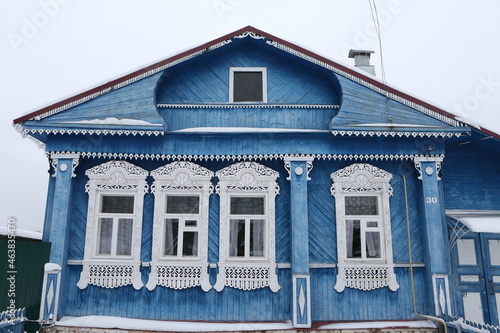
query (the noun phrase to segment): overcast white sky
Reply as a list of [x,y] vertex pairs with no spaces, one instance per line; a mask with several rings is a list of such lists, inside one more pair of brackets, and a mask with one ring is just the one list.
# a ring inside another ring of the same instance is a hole
[[[346,54],[350,48],[367,49],[376,51],[373,61],[380,78],[380,50],[374,29],[368,0],[272,0],[150,0],[146,1],[130,0],[36,0],[8,1],[0,1],[0,132],[2,137],[0,151],[2,158],[0,165],[1,188],[0,225],[6,225],[9,218],[15,218],[18,228],[38,231],[42,229],[45,208],[48,163],[43,151],[14,131],[11,120],[162,59],[249,25],[304,47],[343,64],[352,65]],[[376,0],[381,28],[385,71],[388,84],[454,113],[473,119],[500,133],[500,2],[496,0]]]

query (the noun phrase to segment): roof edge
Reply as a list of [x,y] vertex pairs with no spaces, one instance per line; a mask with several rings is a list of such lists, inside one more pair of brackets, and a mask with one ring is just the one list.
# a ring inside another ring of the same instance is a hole
[[63,108],[70,104],[88,100],[113,90],[117,86],[144,75],[157,72],[158,68],[165,66],[173,62],[210,48],[245,33],[254,33],[274,42],[282,45],[335,68],[386,92],[389,95],[393,95],[430,110],[455,121],[469,125],[476,128],[487,135],[500,139],[500,134],[482,127],[483,126],[473,126],[461,120],[459,116],[451,113],[392,87],[385,84],[371,77],[317,54],[302,47],[287,41],[249,25],[240,29],[198,46],[125,75],[116,79],[43,108],[20,117],[13,120],[14,125],[19,124],[47,113],[58,112],[54,109]]

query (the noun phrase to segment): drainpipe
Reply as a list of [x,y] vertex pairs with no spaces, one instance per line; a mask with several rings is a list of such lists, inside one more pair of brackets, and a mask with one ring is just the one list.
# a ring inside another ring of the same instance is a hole
[[409,208],[407,190],[407,186],[406,177],[403,175],[400,176],[403,178],[406,212],[407,227],[408,239],[409,261],[410,265],[410,269],[411,285],[413,302],[414,312],[416,316],[439,323],[443,325],[445,333],[448,333],[448,331],[446,323],[443,319],[431,316],[419,314],[417,310],[417,303],[416,298],[414,277],[413,270],[412,245],[411,244],[411,232],[409,212]]

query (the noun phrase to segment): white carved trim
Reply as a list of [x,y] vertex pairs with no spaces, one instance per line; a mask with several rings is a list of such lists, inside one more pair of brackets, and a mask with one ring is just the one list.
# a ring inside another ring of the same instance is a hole
[[331,133],[336,136],[351,136],[374,137],[411,137],[415,138],[432,137],[436,138],[441,137],[447,137],[449,138],[462,136],[463,132],[444,132],[446,131],[438,132],[424,131],[420,132],[414,131],[389,131],[376,130],[372,131],[354,130],[332,130]]
[[277,279],[276,268],[276,264],[260,264],[262,263],[249,264],[237,263],[239,264],[224,263],[219,263],[219,271],[214,289],[219,292],[223,290],[225,286],[243,290],[252,290],[269,287],[271,291],[276,292],[280,290],[280,286]]
[[[364,290],[370,290],[387,286],[393,291],[399,288],[394,271],[390,209],[389,199],[393,191],[390,182],[392,175],[388,172],[366,163],[355,163],[331,174],[332,184],[331,193],[335,198],[337,229],[338,273],[335,288],[340,293],[346,287]],[[381,214],[383,229],[381,233],[382,259],[351,260],[347,258],[346,249],[346,237],[344,196],[354,194],[360,194],[368,193],[380,195],[381,204]]]
[[137,290],[141,289],[143,285],[140,270],[140,262],[129,262],[125,263],[119,262],[102,264],[92,261],[90,262],[84,262],[82,271],[77,286],[81,289],[85,289],[89,284],[109,289],[114,288],[131,285]]
[[250,31],[247,31],[242,33],[239,35],[233,37],[239,39],[243,38],[248,37],[248,36],[254,39],[264,39],[266,38],[254,32]]
[[168,263],[151,263],[151,270],[146,288],[151,291],[158,285],[169,288],[178,290],[201,286],[202,290],[206,292],[210,290],[212,287],[209,281],[209,277],[207,267],[208,264],[204,266],[193,264],[195,265]]
[[338,105],[316,104],[258,104],[244,104],[226,103],[224,104],[157,104],[157,108],[168,108],[183,109],[200,108],[204,109],[215,108],[227,108],[231,109],[240,108],[252,108],[267,109],[276,108],[299,109],[305,108],[318,109],[337,109],[341,106]]
[[58,167],[59,162],[58,164],[59,159],[72,159],[72,173],[71,178],[72,178],[76,177],[75,170],[79,163],[80,154],[76,153],[50,153],[49,155],[54,172],[51,177],[57,177]]
[[[93,167],[84,173],[90,178],[86,185],[85,189],[89,196],[87,216],[83,269],[77,284],[80,289],[86,288],[88,284],[91,284],[107,288],[113,288],[132,284],[135,289],[140,289],[143,285],[141,278],[140,265],[143,206],[144,196],[148,189],[146,178],[149,172],[128,162],[113,160]],[[131,251],[131,256],[126,258],[116,256],[96,257],[96,252],[98,236],[98,226],[97,212],[101,193],[109,193],[134,195],[134,212]]]
[[[275,229],[275,197],[279,192],[279,187],[276,180],[280,173],[255,162],[241,162],[229,166],[215,173],[219,180],[216,190],[220,197],[219,263],[219,271],[214,289],[221,291],[226,286],[246,290],[250,290],[269,286],[274,293],[280,289],[277,279],[276,270],[275,244],[276,240]],[[267,203],[266,212],[266,235],[265,254],[263,258],[241,259],[229,258],[229,203],[230,194],[247,194],[260,193],[265,194]]]
[[[283,160],[290,156],[294,156],[297,154],[263,154],[241,155],[187,155],[165,154],[143,154],[123,153],[117,152],[113,153],[93,152],[73,152],[85,158],[102,158],[117,159],[140,160],[178,160],[201,161],[241,161],[256,160],[260,161],[271,160]],[[413,160],[417,157],[439,157],[444,158],[444,154],[436,155],[395,154],[319,154],[308,154],[304,157],[309,157],[320,160],[352,160],[383,161]],[[72,153],[70,152],[56,152],[59,153]]]
[[387,265],[387,264],[376,266],[369,264],[357,265],[347,264],[343,265],[339,264],[338,269],[337,280],[334,289],[339,293],[343,291],[346,287],[366,291],[368,291],[384,287],[389,287],[390,290],[395,291],[399,288],[394,271],[394,265]]
[[[448,275],[444,274],[433,274],[432,277],[433,292],[435,308],[435,315],[438,316],[447,315],[451,315],[451,303],[449,285]],[[443,280],[444,288],[444,291],[441,284],[439,289],[438,287],[438,282],[439,278]]]
[[414,157],[414,161],[415,167],[419,173],[418,179],[422,180],[422,172],[423,170],[421,168],[422,164],[420,163],[425,162],[434,162],[436,167],[436,174],[437,180],[441,180],[440,173],[441,168],[444,157],[442,156],[428,156],[424,157],[420,156]]
[[[294,274],[292,278],[293,302],[293,316],[292,318],[293,326],[299,328],[310,328],[312,323],[311,320],[311,299],[310,276],[307,274]],[[297,280],[305,279],[306,290],[304,291],[303,284],[302,284],[297,296]],[[305,318],[305,323],[300,324],[298,323],[299,319],[298,317],[299,313],[302,322]]]
[[58,135],[67,134],[72,134],[79,135],[77,134],[88,135],[116,135],[120,136],[122,135],[129,136],[127,135],[138,136],[155,136],[164,135],[164,131],[154,130],[129,130],[93,129],[66,129],[56,128],[52,129],[32,128],[23,129],[23,133],[28,134],[60,134]]
[[290,180],[291,178],[290,170],[291,162],[294,161],[304,161],[306,162],[307,170],[307,181],[311,180],[312,179],[308,176],[313,167],[313,161],[315,157],[311,156],[304,157],[294,156],[288,156],[284,158],[284,166],[285,168],[288,172],[288,177],[285,179]]
[[[208,232],[209,210],[209,197],[214,188],[210,180],[215,175],[212,171],[188,161],[176,161],[156,169],[150,173],[155,179],[151,187],[155,197],[153,228],[151,271],[146,286],[151,291],[158,285],[175,289],[182,289],[197,286],[201,286],[204,291],[209,291],[211,287],[207,270],[208,262]],[[179,258],[169,258],[162,256],[164,229],[165,194],[198,194],[200,198],[198,236],[198,248],[199,254],[198,258],[186,258],[189,264],[179,262]]]

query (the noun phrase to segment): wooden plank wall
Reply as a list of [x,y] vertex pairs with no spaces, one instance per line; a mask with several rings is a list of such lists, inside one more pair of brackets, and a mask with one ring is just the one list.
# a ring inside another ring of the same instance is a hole
[[234,41],[222,49],[216,50],[185,62],[167,71],[158,86],[156,98],[158,103],[172,104],[229,103],[229,67],[267,67],[268,104],[339,104],[340,92],[338,88],[338,82],[331,72],[316,65],[312,66],[307,62],[277,49],[266,46],[263,41],[255,41],[248,39],[242,41]]
[[39,125],[57,123],[71,121],[76,121],[111,118],[144,120],[156,124],[163,124],[163,119],[158,115],[155,102],[154,91],[156,84],[162,73],[158,73],[151,76],[98,97],[69,109],[53,115],[38,122]]
[[374,123],[414,124],[434,126],[447,126],[446,124],[396,101],[388,99],[384,95],[362,86],[360,84],[339,75],[338,78],[342,87],[342,105],[339,112],[332,122],[335,125],[348,125]]
[[447,152],[443,163],[442,174],[446,209],[494,210],[500,210],[500,189],[498,185],[500,182],[500,158],[488,151],[483,151],[474,144],[467,145],[455,145],[447,149]]
[[160,113],[164,116],[167,123],[169,131],[191,128],[204,127],[239,127],[262,128],[303,129],[324,130],[328,130],[331,118],[336,114],[338,110],[334,108],[267,108],[263,107],[255,108],[236,108],[190,108],[160,109]]
[[[291,318],[291,274],[289,268],[278,268],[278,278],[282,289],[274,294],[268,288],[249,292],[227,288],[219,293],[214,290],[205,293],[199,287],[179,291],[158,287],[150,293],[146,288],[136,291],[131,286],[110,290],[92,286],[80,291],[76,285],[82,266],[69,266],[67,299],[66,308],[61,310],[64,315],[78,316],[85,315],[106,315],[142,318],[179,320],[242,321],[256,321],[287,320]],[[311,268],[312,312],[313,320],[353,320],[414,319],[408,268],[395,269],[400,287],[395,293],[386,288],[367,292],[347,289],[342,293],[337,293],[333,288],[336,277],[336,268]],[[315,264],[336,264],[336,236],[334,199],[330,194],[330,173],[351,164],[351,161],[340,161],[316,160],[310,175],[312,179],[308,184],[310,261]],[[397,172],[406,170],[405,161],[373,162],[370,163],[394,174],[391,183],[395,192],[391,199],[391,211],[394,257],[396,263],[408,265],[407,228],[402,179]],[[276,199],[276,245],[277,263],[290,264],[290,223],[289,210],[290,186],[282,161],[258,161],[280,173],[278,180],[280,192]],[[84,187],[86,180],[83,174],[85,170],[104,161],[98,159],[81,161],[75,181],[72,215],[73,221],[71,238],[70,259],[82,259],[85,232],[87,197]],[[418,208],[415,204],[419,183],[416,172],[407,171],[414,262],[422,262],[423,255]],[[210,202],[209,262],[216,263],[218,259],[218,195],[211,195]],[[153,194],[146,194],[143,227],[142,261],[150,261],[151,251]],[[425,295],[424,268],[415,268],[417,291],[418,295]],[[133,163],[148,170],[152,170],[167,163],[163,161],[133,161]],[[234,162],[201,162],[198,164],[216,171]],[[418,301],[419,311],[429,311],[427,300],[421,296]],[[215,284],[216,268],[210,268],[211,282]],[[143,268],[143,281],[147,282],[148,268]],[[351,311],[354,305],[359,306],[359,311]]]

